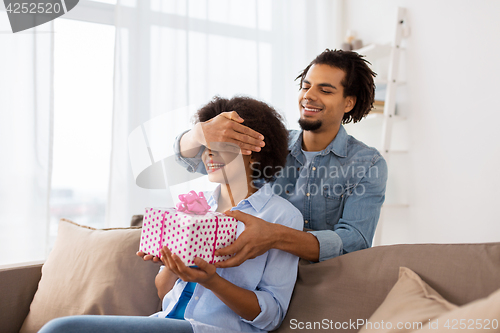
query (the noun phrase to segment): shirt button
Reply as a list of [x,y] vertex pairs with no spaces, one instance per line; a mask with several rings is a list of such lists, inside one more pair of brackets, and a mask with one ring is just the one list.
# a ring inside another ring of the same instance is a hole
[[300,171],[300,167],[299,168],[298,166],[297,171]]
[[195,300],[199,300],[199,297],[197,296],[195,296]]
[[310,195],[310,193],[307,193],[306,196],[309,197]]

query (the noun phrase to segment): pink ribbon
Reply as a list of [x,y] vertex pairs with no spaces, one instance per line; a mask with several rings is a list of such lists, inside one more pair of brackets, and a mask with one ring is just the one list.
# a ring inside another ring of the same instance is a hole
[[160,252],[163,246],[164,226],[165,228],[165,217],[167,213],[166,210],[163,214],[162,220],[161,222],[160,233],[159,248],[158,257],[161,258],[161,252]]
[[215,260],[216,242],[217,244],[218,233],[219,221],[217,216],[215,216],[215,220],[216,224],[215,228],[215,232],[213,245],[212,258],[210,262],[208,263],[213,264]]
[[180,202],[176,205],[177,211],[187,213],[198,215],[204,215],[212,208],[208,205],[207,201],[202,192],[197,193],[192,190],[187,194],[183,194],[179,195]]

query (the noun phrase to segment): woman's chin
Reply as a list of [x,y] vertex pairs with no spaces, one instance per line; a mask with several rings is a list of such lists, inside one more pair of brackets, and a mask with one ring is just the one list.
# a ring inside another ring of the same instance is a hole
[[214,171],[216,172],[208,173],[208,179],[210,182],[223,184],[225,183],[224,178],[221,172],[219,171]]

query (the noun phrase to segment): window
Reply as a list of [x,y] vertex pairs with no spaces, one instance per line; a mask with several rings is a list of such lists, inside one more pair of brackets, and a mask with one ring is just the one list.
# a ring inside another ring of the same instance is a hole
[[55,239],[59,218],[66,218],[78,223],[100,228],[105,226],[105,214],[109,177],[111,144],[113,89],[114,36],[115,30],[114,26],[60,18],[54,21],[54,126],[52,187],[50,205],[51,218],[50,243]]
[[[296,116],[296,75],[316,54],[333,43],[313,43],[316,20],[302,18],[315,16],[317,12],[328,13],[331,5],[316,8],[304,0],[294,2],[293,7],[285,0],[93,0],[81,0],[74,9],[52,22],[55,33],[42,27],[40,36],[53,36],[54,52],[54,113],[51,112],[51,89],[38,89],[52,86],[52,39],[46,43],[16,43],[28,32],[1,40],[10,48],[0,56],[4,63],[15,63],[13,79],[2,79],[3,88],[21,96],[28,91],[32,95],[25,99],[4,98],[0,101],[2,121],[1,132],[3,165],[11,164],[0,181],[5,190],[0,192],[2,208],[10,205],[13,209],[0,209],[1,248],[0,264],[27,260],[36,252],[36,259],[43,258],[43,244],[49,249],[56,236],[58,219],[63,218],[94,227],[126,225],[133,214],[139,213],[148,205],[163,201],[172,194],[138,188],[133,178],[128,158],[127,137],[135,128],[158,116],[177,109],[175,116],[170,116],[168,127],[171,139],[181,130],[189,127],[193,108],[205,103],[215,95],[230,97],[236,94],[249,95],[268,102],[291,119],[289,126],[293,127]],[[29,170],[23,166],[37,166],[37,141],[35,126],[43,126],[43,165]],[[29,196],[41,181],[44,189],[36,192],[37,206],[18,214],[18,207],[26,207],[23,197]],[[34,102],[43,99],[43,119],[33,119]],[[24,110],[17,118],[22,130],[10,126],[12,114],[4,110]],[[31,229],[29,236],[9,237],[12,230]],[[0,21],[1,32],[9,32],[6,14]],[[27,185],[15,197],[10,189],[17,185]],[[38,75],[41,83],[33,94],[33,77]],[[49,149],[52,115],[53,119],[52,156]],[[24,67],[28,68],[22,77],[16,72]],[[47,194],[51,168],[50,201]],[[205,185],[191,185],[195,188],[206,189]],[[34,63],[31,57],[43,53]],[[43,52],[32,51],[43,45]],[[50,212],[50,222],[47,217],[47,207]],[[11,252],[19,253],[12,259]],[[43,173],[44,180],[37,179]],[[11,162],[18,158],[17,165]],[[26,119],[31,123],[24,125]]]

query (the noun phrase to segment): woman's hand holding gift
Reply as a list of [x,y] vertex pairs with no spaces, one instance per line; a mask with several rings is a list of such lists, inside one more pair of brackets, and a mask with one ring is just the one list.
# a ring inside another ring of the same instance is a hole
[[143,259],[145,261],[154,261],[152,262],[157,263],[161,264],[162,263],[160,258],[156,256],[151,255],[141,251],[139,251],[135,253],[137,255]]
[[254,320],[261,311],[259,303],[256,295],[253,291],[247,290],[235,285],[221,277],[216,272],[216,267],[200,258],[196,257],[194,261],[198,268],[187,267],[176,254],[172,254],[166,246],[161,249],[161,258],[166,267],[184,281],[189,282],[196,282],[213,292],[219,299],[240,316],[247,320]]
[[211,284],[215,282],[220,277],[216,272],[215,266],[198,257],[193,260],[198,267],[194,268],[186,266],[182,261],[175,253],[171,253],[168,247],[164,246],[161,250],[161,259],[164,265],[185,282],[196,282],[211,290]]

